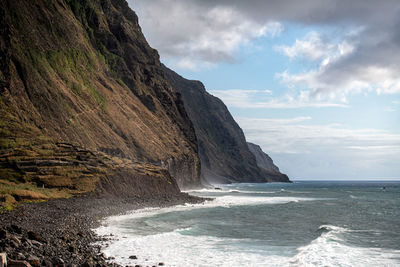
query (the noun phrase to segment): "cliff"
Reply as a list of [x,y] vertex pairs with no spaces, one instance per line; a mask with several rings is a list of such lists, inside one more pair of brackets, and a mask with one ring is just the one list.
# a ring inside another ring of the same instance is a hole
[[260,146],[249,142],[247,143],[249,148],[249,149],[253,154],[256,158],[257,166],[265,172],[266,172],[272,177],[276,177],[276,180],[279,181],[285,182],[289,182],[289,179],[286,174],[282,174],[279,169],[274,163],[271,157],[267,154],[263,152]]
[[278,171],[272,171],[268,168],[264,168],[259,166],[255,155],[250,151],[242,130],[235,121],[222,101],[206,92],[204,86],[201,82],[188,80],[180,76],[171,70],[164,66],[164,71],[168,79],[172,85],[182,96],[188,114],[193,123],[198,141],[199,151],[199,155],[201,162],[201,170],[203,178],[206,182],[215,183],[240,182],[269,182],[278,181],[289,182],[288,177]]
[[1,0],[0,6],[0,184],[2,196],[13,193],[13,188],[36,190],[44,188],[42,193],[49,196],[56,189],[69,194],[99,191],[132,194],[165,194],[179,192],[178,185],[183,188],[200,186],[200,165],[196,135],[181,98],[165,78],[157,52],[148,45],[141,31],[136,14],[129,7],[125,0],[80,1],[76,0]]
[[273,163],[273,161],[269,155],[263,152],[260,146],[249,142],[247,142],[249,149],[252,152],[256,158],[257,166],[259,166],[259,167],[272,172],[280,172],[278,167]]

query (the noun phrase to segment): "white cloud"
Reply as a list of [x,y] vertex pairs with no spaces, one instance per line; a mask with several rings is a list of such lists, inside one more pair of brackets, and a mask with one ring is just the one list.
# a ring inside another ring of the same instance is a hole
[[400,154],[400,145],[381,145],[383,146],[376,145],[372,146],[366,145],[364,146],[349,146],[348,148],[350,149],[362,151],[365,151],[369,153],[379,154],[383,155]]
[[280,23],[276,21],[270,21],[264,25],[263,31],[263,35],[266,35],[272,37],[272,38],[280,35],[284,29],[283,25]]
[[324,42],[319,34],[315,32],[309,32],[302,40],[296,39],[295,43],[291,46],[276,46],[275,49],[289,57],[290,59],[301,58],[306,58],[312,60],[318,60],[327,58],[337,50],[337,47],[333,44]]
[[384,110],[384,111],[389,112],[396,112],[397,110],[395,108],[391,107],[386,107]]
[[215,63],[203,62],[205,61],[193,59],[189,57],[188,58],[184,58],[177,60],[172,59],[168,60],[167,60],[166,64],[174,69],[180,69],[184,70],[197,71],[207,69],[212,69],[217,66],[216,65]]
[[277,75],[283,83],[290,87],[294,87],[306,89],[309,88],[311,92],[311,95],[319,99],[346,99],[346,96],[350,94],[358,94],[364,92],[376,91],[377,95],[384,94],[393,94],[400,93],[400,79],[397,70],[389,67],[369,66],[361,66],[357,69],[353,69],[347,73],[342,73],[335,79],[329,68],[331,63],[328,63],[316,70],[312,70],[304,73],[291,74],[286,71]]
[[315,125],[310,117],[297,117],[286,119],[258,119],[241,117],[236,120],[244,132],[248,141],[259,144],[265,152],[270,154],[282,171],[286,171],[292,178],[334,179],[343,178],[375,178],[379,177],[399,178],[400,170],[400,134],[394,134],[378,129],[352,129],[339,124]]
[[288,109],[301,108],[314,107],[318,108],[329,107],[339,107],[344,108],[348,107],[345,103],[341,103],[325,101],[316,101],[312,100],[309,96],[309,92],[305,91],[300,92],[300,94],[296,96],[291,95],[287,94],[282,97],[275,97],[267,96],[271,94],[269,90],[265,91],[259,90],[244,90],[234,89],[232,90],[211,90],[210,93],[219,98],[223,100],[223,101],[227,106],[232,107],[252,109],[266,108],[275,109]]
[[352,129],[346,128],[339,124],[319,125],[309,125],[299,124],[307,121],[311,121],[312,117],[296,117],[289,119],[270,119],[238,118],[237,123],[242,127],[248,139],[267,147],[267,151],[271,151],[275,153],[293,153],[294,150],[298,153],[306,153],[318,147],[329,147],[333,150],[350,148],[367,149],[371,152],[386,149],[387,153],[400,150],[400,134],[391,134],[385,131],[376,129]]
[[[285,71],[276,75],[283,83],[292,88],[301,88],[304,90],[310,90],[310,95],[319,99],[339,99],[345,102],[348,94],[358,94],[364,92],[376,91],[377,95],[384,94],[393,94],[400,93],[400,79],[398,75],[400,69],[399,66],[387,64],[381,65],[376,62],[365,62],[362,64],[355,63],[354,58],[358,58],[357,51],[362,44],[357,45],[348,40],[343,40],[336,44],[323,40],[317,32],[309,32],[302,40],[298,40],[291,46],[280,46],[276,48],[291,59],[301,58],[319,62],[319,67],[308,71],[294,74]],[[352,40],[364,31],[359,30],[343,36]]]
[[271,20],[261,22],[253,19],[245,15],[232,6],[226,5],[199,5],[195,2],[191,1],[176,1],[174,2],[159,0],[153,1],[137,1],[130,6],[136,6],[136,10],[140,13],[140,23],[150,44],[158,50],[163,60],[170,61],[176,64],[170,64],[182,69],[198,70],[216,63],[225,62],[231,63],[236,61],[236,54],[241,47],[251,44],[252,41],[262,36],[269,36],[272,38],[282,33],[283,27],[279,22]]

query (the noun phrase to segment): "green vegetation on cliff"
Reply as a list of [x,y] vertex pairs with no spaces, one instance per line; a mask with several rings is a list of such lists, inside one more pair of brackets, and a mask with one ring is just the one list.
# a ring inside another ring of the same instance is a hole
[[[10,191],[13,186],[18,190],[28,190],[52,197],[99,191],[106,193],[120,187],[122,183],[131,194],[160,194],[175,193],[179,191],[175,180],[183,187],[200,185],[200,171],[196,138],[193,127],[186,113],[181,99],[164,77],[157,52],[148,45],[140,29],[136,15],[124,0],[81,1],[75,0],[56,0],[21,1],[5,0],[0,3],[0,193],[11,201],[9,196],[18,197]],[[81,158],[80,150],[88,152],[87,157]],[[68,144],[71,148],[65,149],[59,144]],[[143,162],[153,163],[153,167],[146,166]]]

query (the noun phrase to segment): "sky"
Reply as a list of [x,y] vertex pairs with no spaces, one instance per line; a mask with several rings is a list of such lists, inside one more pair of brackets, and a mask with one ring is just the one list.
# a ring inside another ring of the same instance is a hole
[[400,2],[396,0],[354,0],[350,1],[334,0],[246,0],[129,0],[130,7],[137,12],[143,32],[151,46],[158,50],[162,62],[186,78],[203,81],[208,92],[222,99],[244,132],[248,141],[258,144],[291,179],[340,180],[372,179],[379,180],[400,179]]

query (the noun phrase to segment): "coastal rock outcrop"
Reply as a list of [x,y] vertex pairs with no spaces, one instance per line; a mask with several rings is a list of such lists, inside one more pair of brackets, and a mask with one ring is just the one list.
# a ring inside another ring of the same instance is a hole
[[188,114],[193,123],[197,137],[199,148],[199,155],[201,162],[201,168],[202,176],[205,182],[214,183],[245,182],[272,182],[274,181],[285,182],[289,181],[288,177],[277,171],[259,166],[255,155],[250,151],[242,130],[233,118],[224,103],[218,98],[213,96],[206,91],[204,85],[198,81],[187,80],[165,66],[162,67],[169,81],[176,90],[181,94]]
[[263,152],[260,146],[249,142],[247,142],[249,148],[251,152],[255,155],[257,164],[259,167],[272,172],[280,172],[278,167],[275,165],[273,161],[269,155]]
[[267,154],[263,152],[260,146],[249,142],[247,142],[249,149],[253,154],[256,158],[257,166],[265,172],[269,173],[270,176],[273,176],[277,178],[277,180],[284,181],[289,181],[289,180],[286,174],[282,174],[279,169],[274,163],[271,157]]

